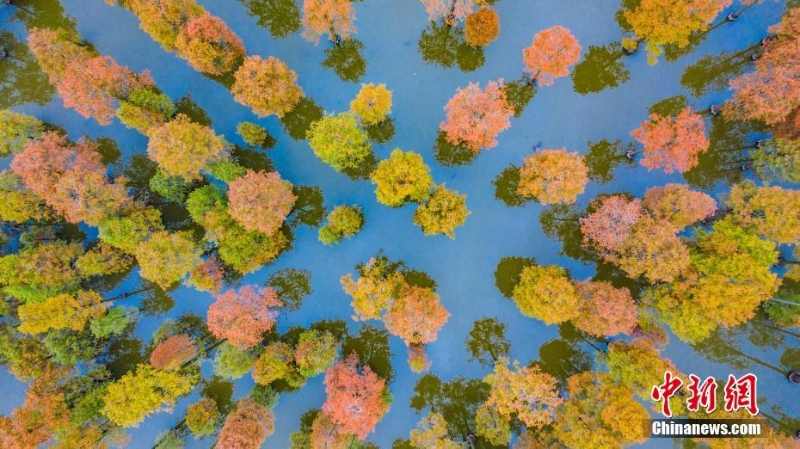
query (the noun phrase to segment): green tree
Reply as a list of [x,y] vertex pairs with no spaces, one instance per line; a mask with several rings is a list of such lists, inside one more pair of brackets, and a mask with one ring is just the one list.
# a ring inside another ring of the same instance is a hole
[[140,276],[157,284],[164,289],[181,280],[196,266],[201,263],[200,256],[201,252],[189,231],[180,231],[172,233],[165,231],[158,231],[150,236],[146,241],[140,243],[134,252],[140,267]]
[[413,223],[421,227],[424,234],[429,235],[444,234],[452,239],[455,238],[454,230],[465,223],[467,216],[471,213],[466,205],[466,195],[461,195],[454,191],[447,189],[444,184],[436,187],[426,203],[418,207],[414,214]]
[[214,433],[219,415],[219,410],[216,401],[207,398],[191,405],[187,409],[185,420],[188,428],[194,437],[199,439]]
[[150,89],[134,89],[128,97],[120,100],[120,106],[117,112],[117,116],[125,126],[138,130],[139,132],[146,133],[152,128],[162,125],[171,119],[175,115],[177,108],[168,96]]
[[307,134],[309,144],[317,157],[337,171],[353,170],[357,169],[373,155],[366,133],[358,127],[357,121],[354,115],[349,113],[342,113],[338,115],[327,115],[321,119],[311,124]]
[[259,147],[268,147],[272,138],[266,129],[254,123],[248,122],[242,122],[237,125],[237,132],[245,142],[251,145]]
[[28,141],[34,139],[41,137],[44,132],[44,124],[36,118],[8,110],[0,110],[0,157],[4,157],[21,151]]
[[430,173],[430,169],[419,154],[410,151],[406,152],[399,149],[393,150],[389,158],[380,162],[377,168],[371,175],[371,180],[376,186],[375,194],[379,203],[392,207],[399,207],[409,201],[422,202],[429,198],[431,189],[435,186]]
[[354,206],[343,205],[335,207],[328,215],[327,222],[319,231],[319,240],[326,245],[333,245],[345,238],[349,238],[357,234],[363,227],[365,220],[360,207]]
[[251,370],[255,361],[254,355],[248,351],[239,349],[234,346],[225,342],[217,351],[214,366],[214,372],[221,377],[234,380],[242,377]]
[[129,210],[126,215],[115,217],[106,217],[99,225],[99,239],[110,245],[128,253],[134,253],[142,242],[146,240],[155,233],[163,231],[164,227],[161,221],[161,211],[150,207],[142,207]]
[[299,341],[295,348],[295,359],[299,373],[306,378],[310,378],[322,373],[335,362],[339,348],[339,344],[335,337],[330,332],[326,331],[322,332],[313,329],[303,332],[300,336]]

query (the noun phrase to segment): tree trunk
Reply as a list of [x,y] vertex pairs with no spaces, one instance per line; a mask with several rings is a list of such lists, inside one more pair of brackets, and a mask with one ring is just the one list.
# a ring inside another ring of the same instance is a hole
[[137,294],[148,291],[155,290],[156,288],[155,286],[147,287],[129,292],[123,293],[110,298],[104,299],[103,302],[112,302],[118,300],[123,300],[131,297]]

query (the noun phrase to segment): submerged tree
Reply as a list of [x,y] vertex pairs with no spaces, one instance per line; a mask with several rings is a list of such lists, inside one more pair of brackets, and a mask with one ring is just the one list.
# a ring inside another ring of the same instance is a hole
[[198,351],[197,345],[193,339],[187,334],[177,334],[169,337],[158,344],[151,354],[150,359],[150,364],[155,368],[159,370],[172,370],[180,368],[183,363],[189,361],[197,355]]
[[520,170],[520,178],[517,193],[522,196],[532,197],[542,204],[573,204],[583,192],[588,181],[589,170],[583,157],[576,152],[568,153],[566,148],[552,150],[546,149],[525,158],[524,165]]
[[292,184],[287,181],[281,179],[277,172],[270,173],[249,171],[246,174],[237,178],[229,183],[229,198],[228,211],[231,217],[239,222],[248,230],[261,232],[270,235],[278,231],[291,211],[297,198],[292,191]]
[[449,101],[445,107],[447,119],[440,124],[440,130],[446,134],[447,141],[454,145],[464,145],[474,153],[478,153],[482,149],[489,149],[497,146],[497,135],[510,127],[510,118],[514,113],[513,107],[508,103],[502,79],[488,83],[485,89],[481,89],[478,83],[471,83],[464,89],[459,88],[456,93]]
[[531,83],[536,82],[543,86],[549,86],[554,84],[556,78],[568,76],[570,66],[576,64],[580,58],[581,47],[576,39],[569,30],[561,26],[555,26],[540,32],[534,37],[532,45],[523,50],[523,61]]
[[125,0],[125,6],[131,9],[139,19],[141,28],[156,41],[160,43],[165,50],[170,51],[174,50],[178,36],[192,18],[201,17],[205,10],[193,0]]
[[486,402],[486,406],[495,410],[501,416],[510,422],[513,415],[524,423],[527,428],[541,428],[553,422],[555,410],[563,401],[558,392],[556,380],[552,375],[542,372],[537,365],[526,367],[521,367],[515,362],[513,370],[509,368],[507,358],[496,364],[493,372],[485,377],[483,381],[491,385],[491,392]]
[[102,317],[106,312],[107,307],[104,303],[102,297],[94,291],[88,290],[81,290],[74,294],[63,293],[49,298],[41,302],[30,302],[19,306],[18,313],[21,323],[18,331],[30,334],[40,334],[52,330],[65,329],[82,330],[88,321]]
[[235,82],[231,87],[231,91],[236,101],[251,108],[256,115],[264,117],[274,114],[280,118],[294,109],[303,97],[303,92],[296,82],[297,74],[287,67],[285,63],[274,57],[270,57],[265,60],[258,56],[249,56],[245,60],[235,73]]
[[217,403],[214,399],[207,398],[199,401],[189,406],[187,410],[185,419],[187,427],[195,438],[202,438],[213,434],[219,417],[219,409]]
[[358,127],[357,121],[354,115],[349,113],[342,113],[338,115],[329,115],[312,123],[307,133],[309,144],[317,157],[337,171],[356,170],[362,166],[373,154],[366,133]]
[[635,9],[623,12],[624,17],[638,38],[647,40],[648,61],[651,65],[656,63],[658,58],[663,52],[663,46],[673,44],[683,48],[689,45],[691,36],[695,33],[707,30],[710,24],[719,13],[731,4],[733,0],[689,0],[676,2],[667,0],[641,0]]
[[112,422],[125,427],[135,426],[142,422],[148,416],[164,408],[171,408],[178,397],[188,393],[191,389],[191,381],[187,378],[175,371],[160,371],[155,369],[148,364],[139,364],[134,372],[130,372],[115,382],[108,385],[107,392],[104,398],[103,412]]
[[742,227],[755,234],[763,236],[780,244],[794,244],[800,242],[800,190],[786,189],[777,186],[767,187],[759,187],[749,181],[745,181],[733,186],[726,203],[732,210],[732,220]]
[[548,324],[556,324],[573,319],[578,315],[581,299],[569,278],[566,270],[557,266],[542,266],[535,265],[526,267],[522,270],[519,283],[514,287],[512,297],[522,313],[527,316],[533,317],[541,320]]
[[325,382],[327,399],[323,407],[323,412],[328,415],[334,424],[337,433],[357,435],[358,439],[363,441],[389,409],[389,398],[385,380],[380,378],[367,366],[359,366],[359,357],[353,353],[326,371]]
[[218,296],[216,302],[209,307],[207,322],[210,331],[215,337],[227,339],[228,343],[242,350],[248,349],[258,344],[262,339],[262,335],[274,327],[277,314],[273,309],[281,306],[282,303],[273,289],[250,286],[245,286],[236,291],[231,290]]
[[356,207],[344,205],[335,207],[327,216],[327,224],[319,229],[319,240],[326,245],[332,245],[338,243],[344,238],[349,238],[357,234],[362,228],[365,221],[363,213],[360,207]]
[[350,38],[351,34],[355,33],[355,14],[351,0],[303,0],[303,24],[305,28],[303,35],[307,39],[318,44],[320,36],[327,34],[331,41],[338,44],[341,40]]
[[149,140],[147,148],[148,156],[159,165],[160,169],[168,176],[179,176],[187,181],[192,181],[202,179],[201,172],[208,169],[210,165],[216,162],[227,159],[228,151],[226,142],[214,133],[212,129],[194,122],[186,115],[180,114],[172,120],[157,127],[150,128],[148,136]]
[[392,102],[392,91],[388,90],[384,84],[371,84],[363,84],[359,92],[355,98],[350,104],[350,111],[358,117],[362,124],[369,126],[378,124],[385,121],[391,112]]
[[404,152],[398,148],[392,151],[389,158],[380,162],[371,176],[372,181],[376,186],[375,194],[379,203],[392,207],[399,207],[409,201],[418,202],[423,202],[430,196],[430,192],[434,185],[433,179],[430,174],[430,169],[419,154],[410,151]]
[[498,37],[500,32],[499,17],[496,11],[491,8],[481,8],[481,9],[467,16],[465,24],[465,36],[466,40],[470,45],[483,47],[487,46]]
[[240,399],[237,403],[236,409],[227,417],[217,439],[216,446],[221,449],[257,449],[261,447],[268,436],[272,435],[274,431],[274,415],[272,411],[250,399]]
[[703,192],[690,190],[686,184],[668,184],[662,187],[654,187],[647,190],[640,205],[650,212],[654,218],[666,220],[672,224],[678,229],[682,229],[699,221],[705,220],[713,215],[717,209],[716,201],[711,197]]
[[466,205],[466,195],[461,195],[454,191],[449,190],[443,184],[436,187],[427,202],[417,208],[414,214],[413,223],[421,227],[424,234],[429,235],[443,234],[453,239],[455,238],[454,230],[465,223],[467,216],[471,213]]
[[139,264],[141,276],[157,284],[164,289],[181,280],[195,267],[200,263],[200,250],[189,231],[180,231],[172,233],[165,231],[157,231],[146,240],[138,245],[134,253]]
[[644,157],[641,161],[642,165],[651,170],[655,168],[663,168],[666,173],[671,173],[675,170],[681,173],[685,172],[698,164],[698,155],[708,150],[710,143],[705,134],[705,125],[701,115],[693,113],[689,107],[684,107],[676,117],[664,117],[657,114],[651,114],[650,121],[643,122],[639,128],[631,132],[632,136],[644,146]]
[[573,320],[576,327],[587,334],[599,337],[606,336],[610,337],[620,334],[630,334],[637,325],[638,317],[638,309],[631,293],[627,288],[617,288],[609,283],[600,281],[592,281],[590,282],[579,282],[575,284],[577,294],[581,297],[584,302],[578,315]]
[[185,58],[194,69],[212,75],[221,75],[231,72],[238,61],[245,56],[246,52],[241,40],[221,19],[206,12],[204,14],[190,19],[180,31],[175,42],[175,46],[181,56]]

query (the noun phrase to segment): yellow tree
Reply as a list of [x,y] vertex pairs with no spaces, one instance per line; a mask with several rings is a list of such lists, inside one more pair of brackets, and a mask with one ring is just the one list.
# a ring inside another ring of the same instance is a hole
[[178,397],[188,393],[191,389],[191,381],[176,371],[162,370],[157,370],[148,364],[139,364],[134,372],[129,372],[113,383],[109,384],[104,399],[103,413],[115,424],[126,427],[135,426],[142,422],[147,417],[165,408],[170,410]]
[[583,193],[588,182],[589,169],[583,157],[576,152],[567,152],[566,148],[559,149],[546,149],[525,158],[523,166],[520,170],[520,179],[517,191],[519,195],[532,197],[542,204],[573,204],[579,195]]
[[491,386],[490,394],[485,405],[494,409],[508,421],[514,416],[524,423],[527,428],[540,428],[552,423],[555,410],[563,401],[558,392],[557,380],[549,374],[542,372],[538,366],[522,367],[515,361],[513,370],[509,368],[507,359],[501,358],[495,366],[494,372],[486,376],[483,381]]
[[84,327],[87,321],[104,316],[107,308],[101,296],[92,290],[82,290],[74,294],[60,294],[49,298],[42,302],[31,302],[21,305],[18,309],[19,318],[22,322],[18,331],[30,334],[38,334],[46,332],[51,329],[72,329],[80,332]]
[[520,275],[520,280],[513,290],[512,297],[523,314],[543,321],[547,324],[558,324],[572,319],[578,316],[582,302],[581,298],[578,294],[565,269],[554,265],[550,266],[542,266],[534,265],[525,268]]
[[378,124],[384,121],[391,112],[392,102],[392,92],[386,88],[385,84],[371,84],[363,84],[361,89],[355,98],[350,104],[350,111],[358,117],[362,124],[369,126]]
[[455,191],[449,190],[443,184],[436,187],[426,203],[418,207],[414,214],[413,223],[421,227],[424,234],[429,235],[443,234],[453,239],[455,238],[454,230],[465,223],[468,215],[471,213],[466,205],[466,195],[462,195]]
[[380,162],[377,168],[371,175],[372,182],[376,185],[375,193],[379,203],[392,207],[399,207],[409,201],[418,202],[425,201],[430,195],[430,191],[434,185],[433,179],[430,174],[430,169],[419,154],[410,151],[406,152],[399,149],[393,150],[389,158]]
[[212,163],[226,159],[228,155],[226,143],[209,128],[191,121],[187,115],[179,114],[175,119],[157,127],[150,128],[148,136],[149,140],[147,148],[148,155],[154,162],[158,163],[162,172],[169,176],[179,176],[188,181],[198,180],[202,178],[201,171],[205,170]]

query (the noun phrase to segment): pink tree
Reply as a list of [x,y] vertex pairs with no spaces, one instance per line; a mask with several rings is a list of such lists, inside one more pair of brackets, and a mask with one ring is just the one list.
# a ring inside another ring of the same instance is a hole
[[281,179],[277,172],[259,172],[250,171],[229,183],[229,213],[231,217],[243,225],[246,229],[271,235],[279,229],[290,212],[297,198],[292,192],[292,184]]
[[701,115],[693,113],[689,107],[685,107],[675,118],[665,117],[652,113],[649,121],[642,122],[640,128],[632,131],[631,135],[643,145],[644,158],[641,160],[641,164],[651,170],[657,168],[663,168],[666,173],[671,173],[675,170],[681,173],[685,172],[698,164],[698,155],[708,150],[710,143],[705,134],[705,125]]
[[630,236],[632,227],[643,217],[641,202],[637,199],[630,200],[620,195],[613,195],[604,198],[597,202],[594,211],[585,217],[580,219],[580,226],[585,245],[591,246],[605,252],[618,250]]
[[244,351],[256,345],[261,341],[263,333],[268,331],[274,327],[278,313],[272,309],[283,305],[276,293],[272,288],[263,289],[256,286],[244,286],[237,292],[231,290],[217,297],[216,302],[209,307],[207,318],[207,326],[214,336],[221,339],[227,339],[230,344]]
[[580,58],[581,47],[576,39],[567,28],[556,26],[540,32],[535,36],[531,45],[523,50],[523,62],[532,82],[536,81],[543,86],[553,85],[556,78],[569,75],[569,67],[577,63]]
[[447,141],[454,145],[464,145],[476,153],[483,149],[488,149],[497,145],[497,135],[510,127],[510,118],[515,111],[507,99],[503,80],[488,82],[485,89],[481,90],[478,83],[470,83],[465,89],[459,89],[446,105],[447,121],[440,123],[440,129],[445,132]]

